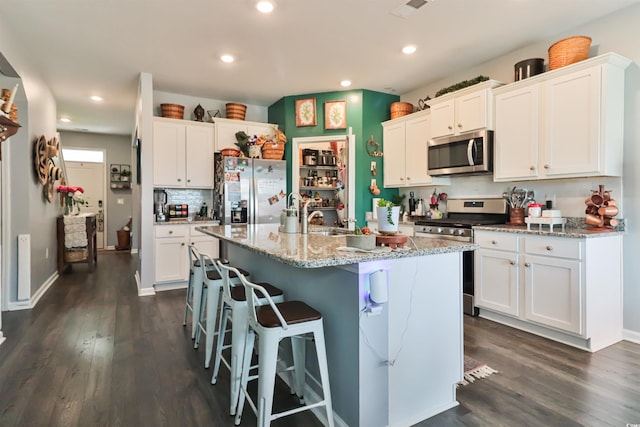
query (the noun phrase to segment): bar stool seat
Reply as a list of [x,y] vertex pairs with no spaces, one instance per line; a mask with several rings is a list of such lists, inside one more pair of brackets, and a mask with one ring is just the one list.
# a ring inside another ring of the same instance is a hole
[[[217,340],[212,378],[211,383],[216,385],[221,361],[230,370],[230,415],[236,415],[237,406],[239,397],[243,353],[247,329],[248,311],[245,288],[241,285],[231,286],[231,277],[241,275],[243,270],[217,263],[216,268],[223,278],[223,287],[219,318],[217,326]],[[282,290],[268,283],[262,282],[261,286],[274,301],[284,301],[284,294]],[[227,331],[227,321],[231,319],[231,345],[223,345]],[[232,349],[228,361],[223,355],[223,350]],[[258,303],[266,303],[265,298],[260,298]]]
[[[201,274],[204,278],[203,283],[203,294],[201,301],[200,316],[196,326],[196,334],[194,348],[198,348],[203,331],[205,335],[205,368],[209,368],[213,353],[214,343],[214,339],[218,332],[216,329],[216,322],[217,314],[220,302],[220,296],[223,284],[222,276],[216,268],[216,261],[207,254],[200,253],[200,258]],[[251,275],[247,270],[239,269],[228,276],[231,284],[241,283],[237,273],[248,276]],[[212,270],[207,269],[207,265],[213,266]]]
[[[256,292],[265,295],[266,291],[262,286],[249,282],[245,277],[240,276],[247,294],[248,322],[249,327],[246,335],[239,398],[235,424],[240,425],[245,400],[256,414],[259,427],[268,427],[273,420],[317,407],[324,406],[327,412],[327,419],[329,427],[334,425],[322,316],[318,311],[301,301],[290,301],[275,303],[269,295],[264,296],[269,305],[257,305]],[[280,340],[291,337],[294,367],[294,388],[303,406],[278,413],[272,413],[277,360]],[[306,404],[304,400],[306,343],[310,334],[315,347],[323,395],[320,401]],[[258,374],[250,377],[250,369],[253,347],[256,335],[258,336]],[[248,380],[258,378],[257,406],[247,392]]]

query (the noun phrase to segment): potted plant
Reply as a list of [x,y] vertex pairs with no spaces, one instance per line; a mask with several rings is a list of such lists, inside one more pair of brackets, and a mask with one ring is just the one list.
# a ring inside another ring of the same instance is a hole
[[346,236],[347,247],[352,247],[365,250],[372,250],[376,248],[376,238],[368,227],[359,227],[356,225],[354,229],[354,234],[350,234]]
[[396,234],[398,230],[400,211],[400,207],[392,202],[381,198],[378,202],[377,208],[378,226],[378,231],[382,234]]
[[131,174],[130,170],[126,169],[125,169],[120,172],[121,181],[129,181],[129,176],[130,178]]

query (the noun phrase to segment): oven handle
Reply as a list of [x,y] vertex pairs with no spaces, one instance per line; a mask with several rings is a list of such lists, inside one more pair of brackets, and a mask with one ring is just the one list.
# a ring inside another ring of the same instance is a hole
[[467,153],[468,161],[470,166],[474,166],[474,161],[475,141],[473,138],[469,140],[467,149]]

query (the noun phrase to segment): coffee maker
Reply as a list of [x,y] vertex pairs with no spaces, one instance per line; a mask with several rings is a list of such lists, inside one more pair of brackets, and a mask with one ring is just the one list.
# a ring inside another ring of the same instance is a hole
[[164,190],[156,189],[154,191],[154,211],[157,223],[158,222],[166,221],[165,208],[167,201],[167,194]]

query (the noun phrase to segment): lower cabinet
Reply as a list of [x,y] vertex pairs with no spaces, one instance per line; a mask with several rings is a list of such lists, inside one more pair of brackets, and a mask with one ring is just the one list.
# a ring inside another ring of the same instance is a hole
[[189,269],[188,246],[191,243],[195,244],[199,251],[207,254],[215,258],[218,256],[218,239],[206,235],[195,230],[195,226],[181,224],[177,225],[156,225],[154,228],[154,283],[158,284],[172,282],[187,282],[189,275]]
[[593,238],[571,238],[475,230],[475,241],[480,247],[475,253],[475,304],[482,310],[479,315],[590,351],[595,351],[622,339],[622,237],[618,235]]

